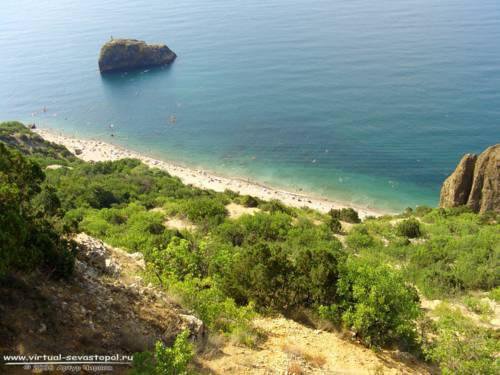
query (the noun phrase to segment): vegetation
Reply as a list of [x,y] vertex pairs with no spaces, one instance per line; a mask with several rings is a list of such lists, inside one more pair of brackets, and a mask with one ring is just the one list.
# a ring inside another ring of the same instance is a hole
[[[428,210],[417,220],[413,213],[405,213],[406,219],[394,225],[390,218],[371,219],[356,227],[346,238],[349,250],[365,257],[385,258],[385,262],[401,269],[406,279],[416,285],[421,293],[428,298],[441,298],[453,295],[457,296],[474,290],[489,291],[499,286],[500,280],[498,272],[500,257],[500,227],[497,216],[491,214],[487,217],[473,213],[463,208],[441,209]],[[413,237],[420,231],[419,241],[410,242],[409,238]]]
[[50,275],[56,277],[65,277],[72,273],[74,263],[72,242],[64,239],[61,227],[59,223],[62,213],[60,209],[60,203],[54,190],[50,185],[43,185],[45,176],[38,164],[27,159],[17,152],[10,150],[0,142],[0,277],[15,270],[30,271],[41,267]]
[[327,307],[320,308],[323,317],[339,320],[356,333],[366,344],[378,346],[396,342],[400,342],[408,347],[415,345],[416,335],[416,327],[415,322],[421,313],[418,305],[419,299],[415,289],[407,285],[401,275],[385,265],[354,258],[350,258],[343,266],[337,289],[341,303]]
[[354,209],[350,208],[344,208],[340,209],[332,209],[328,212],[331,218],[343,221],[350,223],[360,223],[361,221],[359,217],[357,212]]
[[189,331],[186,330],[178,335],[172,347],[166,347],[161,341],[157,341],[153,352],[149,352],[137,353],[134,355],[132,375],[188,375],[190,372],[188,366],[194,355],[193,345],[188,341]]
[[443,374],[498,374],[500,371],[500,364],[497,357],[500,347],[500,342],[498,338],[498,333],[476,325],[472,320],[462,315],[459,310],[450,307],[446,305],[441,305],[437,312],[439,318],[432,328],[432,331],[434,339],[426,346],[425,350],[428,358],[440,364]]
[[401,236],[409,238],[416,238],[420,237],[422,233],[421,232],[420,224],[418,220],[414,218],[410,218],[410,219],[400,222],[397,227],[397,233]]
[[[441,210],[422,207],[406,211],[398,217],[367,218],[361,224],[357,212],[351,209],[332,210],[326,215],[312,210],[291,208],[278,201],[266,202],[229,191],[219,193],[187,186],[165,172],[147,167],[137,160],[128,159],[112,162],[85,163],[76,159],[57,146],[39,140],[19,123],[0,124],[0,139],[10,146],[0,145],[0,274],[20,270],[44,269],[56,276],[70,275],[73,262],[71,242],[64,239],[69,232],[84,231],[113,245],[145,254],[147,279],[177,296],[182,304],[197,313],[211,331],[235,338],[245,345],[255,345],[258,338],[250,323],[257,314],[280,313],[292,316],[295,311],[306,309],[353,333],[368,346],[392,346],[424,352],[428,359],[437,363],[448,373],[491,373],[495,369],[494,350],[498,351],[498,337],[491,331],[457,315],[456,311],[443,309],[429,332],[425,333],[420,323],[423,319],[419,296],[429,298],[460,297],[470,310],[484,314],[485,304],[465,295],[486,291],[489,297],[497,301],[499,293],[500,226],[496,214],[479,215],[462,208]],[[135,373],[169,374],[165,368],[175,368],[176,374],[184,373],[192,354],[182,334],[171,349],[158,343],[154,352],[138,355],[134,368]],[[234,219],[227,217],[226,205],[230,202],[259,208],[259,212]],[[164,222],[175,217],[194,224],[187,229],[169,229]],[[342,233],[341,221],[356,224],[346,233]],[[41,170],[54,163],[67,167]],[[345,247],[335,236],[345,235]],[[21,150],[25,157],[11,148]]]
[[483,316],[488,316],[492,314],[493,312],[488,302],[477,297],[467,296],[463,299],[464,306],[465,305],[471,311],[477,314],[479,314]]

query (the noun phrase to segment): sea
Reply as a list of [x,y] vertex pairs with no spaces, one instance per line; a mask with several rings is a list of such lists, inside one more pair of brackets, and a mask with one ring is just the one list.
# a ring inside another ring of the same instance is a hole
[[[231,177],[245,178],[275,187],[389,211],[424,205],[437,206],[441,184],[464,153],[477,153],[500,140],[500,0],[179,0],[175,1],[153,0],[1,0],[0,5],[0,120],[18,120],[78,137],[101,139],[165,160]],[[167,45],[179,56],[171,66],[100,75],[97,64],[100,47],[111,38],[133,38]]]

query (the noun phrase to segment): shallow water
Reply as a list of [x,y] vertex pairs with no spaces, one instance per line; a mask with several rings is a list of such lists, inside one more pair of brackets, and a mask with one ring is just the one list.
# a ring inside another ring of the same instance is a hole
[[[175,1],[135,1],[19,0],[0,3],[0,119],[20,119],[81,136],[97,137],[157,156],[235,176],[244,176],[266,183],[384,209],[401,209],[407,206],[437,203],[440,185],[464,152],[478,152],[500,139],[500,2],[496,0],[357,0]],[[103,76],[96,70],[99,47],[112,36],[137,38],[152,42],[165,42],[180,56],[171,67]],[[168,120],[175,115],[175,125]]]

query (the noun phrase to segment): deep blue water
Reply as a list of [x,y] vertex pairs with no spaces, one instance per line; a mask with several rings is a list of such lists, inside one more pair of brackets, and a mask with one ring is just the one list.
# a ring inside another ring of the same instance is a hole
[[[204,167],[226,175],[245,176],[272,185],[313,192],[317,194],[381,208],[400,209],[409,206],[437,203],[440,184],[464,152],[478,152],[500,139],[500,0],[216,0],[204,1],[32,0],[5,0],[0,3],[0,120],[20,119],[80,136],[103,138],[169,160]],[[98,49],[111,37],[129,37],[167,44],[180,56],[171,67],[102,77],[97,70]],[[116,136],[111,139],[109,125],[114,124]],[[169,116],[176,116],[176,125],[169,124]]]

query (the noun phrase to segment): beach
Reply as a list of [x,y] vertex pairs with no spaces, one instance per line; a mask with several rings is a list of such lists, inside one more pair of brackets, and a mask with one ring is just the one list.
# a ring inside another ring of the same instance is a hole
[[393,214],[394,212],[384,211],[368,207],[362,207],[348,203],[301,193],[274,188],[241,178],[224,177],[205,170],[186,167],[173,162],[156,159],[148,156],[110,143],[95,139],[84,139],[75,137],[50,129],[34,129],[33,131],[48,141],[63,145],[84,161],[111,161],[126,158],[133,158],[141,160],[146,165],[166,171],[171,175],[179,178],[183,183],[204,189],[209,189],[220,192],[231,190],[243,195],[250,195],[265,200],[275,199],[293,207],[308,207],[326,213],[331,209],[354,208],[362,219],[368,216],[381,216],[385,214]]

